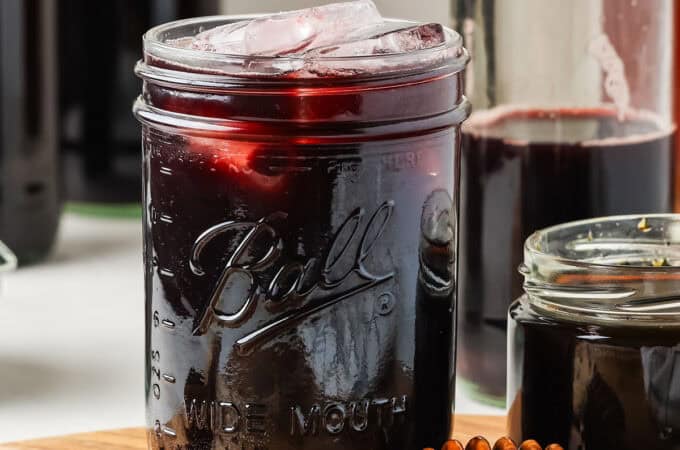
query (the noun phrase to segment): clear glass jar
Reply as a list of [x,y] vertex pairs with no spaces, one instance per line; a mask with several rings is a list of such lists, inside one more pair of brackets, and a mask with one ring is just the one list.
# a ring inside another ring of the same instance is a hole
[[611,215],[672,212],[673,205],[673,179],[676,127],[672,113],[673,71],[673,15],[678,3],[671,0],[493,0],[489,1],[457,0],[453,2],[456,27],[463,35],[472,57],[466,76],[466,92],[473,105],[473,113],[463,128],[461,192],[461,236],[459,286],[460,312],[460,374],[477,394],[502,404],[505,397],[505,373],[498,369],[505,360],[506,311],[510,300],[521,295],[522,280],[515,268],[521,263],[523,241],[536,230],[570,221]]
[[530,437],[542,442],[556,442],[569,449],[676,449],[680,447],[680,214],[612,217],[564,224],[538,232],[526,240],[523,273],[525,294],[511,306],[509,314],[508,374],[509,433],[515,440]]
[[412,53],[351,58],[239,57],[177,48],[166,42],[247,17],[212,17],[176,22],[152,29],[144,36],[145,60],[136,68],[145,85],[134,110],[143,125],[147,339],[147,405],[150,448],[265,448],[281,450],[330,448],[363,450],[438,447],[448,436],[453,407],[455,317],[454,301],[460,123],[467,117],[470,108],[462,93],[461,73],[468,58],[458,35],[448,29],[445,45]]

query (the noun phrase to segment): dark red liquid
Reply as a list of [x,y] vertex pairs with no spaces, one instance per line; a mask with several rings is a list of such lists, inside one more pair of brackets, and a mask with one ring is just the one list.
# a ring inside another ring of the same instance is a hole
[[[176,92],[148,85],[146,91],[147,101],[165,110],[233,119],[234,133],[190,136],[185,132],[144,127],[145,169],[145,244],[148,333],[147,397],[151,448],[281,450],[335,448],[366,450],[434,447],[447,439],[452,409],[454,320],[454,276],[457,131],[443,115],[417,122],[390,122],[375,129],[362,120],[371,115],[392,115],[394,104],[367,102],[370,93],[322,90],[304,100],[294,88],[284,95],[261,90],[258,96],[229,98]],[[409,92],[426,103],[429,93],[451,88],[450,79],[438,88],[425,83]],[[332,127],[314,126],[314,120],[338,121]],[[273,122],[252,119],[271,110]]]
[[511,356],[510,361],[510,403],[509,430],[513,439],[533,438],[542,443],[557,442],[565,448],[576,449],[667,450],[680,448],[680,418],[678,405],[680,401],[680,378],[676,375],[680,365],[680,327],[651,325],[646,326],[628,325],[600,326],[559,321],[532,313],[527,307],[514,303],[510,313]]
[[484,123],[472,119],[463,136],[461,187],[461,232],[459,280],[460,334],[459,373],[484,396],[502,403],[505,397],[506,319],[508,305],[522,294],[522,279],[517,269],[523,258],[523,242],[530,234],[545,227],[578,219],[621,214],[670,212],[672,207],[672,171],[674,158],[675,134],[661,130],[653,122],[641,119],[619,122],[612,112],[591,110],[583,111],[562,110],[548,111],[529,110],[501,115]]

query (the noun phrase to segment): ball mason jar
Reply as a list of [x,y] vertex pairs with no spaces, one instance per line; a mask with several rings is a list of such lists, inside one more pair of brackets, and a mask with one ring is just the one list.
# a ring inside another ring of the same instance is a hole
[[201,30],[247,18],[222,16],[174,22],[150,30],[144,37],[145,54],[136,71],[144,79],[143,92],[133,110],[143,125],[147,342],[146,395],[150,448],[267,449],[271,450],[338,448],[369,450],[439,446],[448,436],[453,406],[455,319],[454,299],[460,126],[470,109],[462,93],[461,72],[468,59],[458,35],[448,29],[446,44],[412,53],[348,58],[240,57],[175,48],[166,41],[195,35]]
[[560,225],[536,233],[526,240],[523,273],[525,294],[510,308],[508,345],[509,361],[508,381],[509,433],[514,439],[533,438],[541,443],[556,442],[568,449],[631,449],[667,450],[680,448],[680,240],[680,215],[610,217]]

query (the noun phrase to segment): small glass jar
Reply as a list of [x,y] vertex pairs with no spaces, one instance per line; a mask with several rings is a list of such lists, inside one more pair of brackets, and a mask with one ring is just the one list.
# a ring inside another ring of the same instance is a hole
[[529,436],[541,442],[557,442],[569,449],[678,449],[680,443],[680,214],[612,217],[569,223],[537,232],[526,241],[524,262],[520,270],[525,278],[525,294],[511,306],[509,314],[508,375],[509,433],[517,441]]

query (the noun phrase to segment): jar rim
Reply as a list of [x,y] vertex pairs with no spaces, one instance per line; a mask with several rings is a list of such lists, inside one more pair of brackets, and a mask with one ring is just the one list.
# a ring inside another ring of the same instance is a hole
[[580,321],[608,322],[624,320],[633,325],[651,321],[680,323],[680,214],[647,214],[604,217],[565,223],[538,231],[525,240],[524,261],[519,270],[525,277],[524,288],[528,302],[545,314]]
[[[198,74],[200,78],[248,80],[259,79],[277,80],[286,82],[322,80],[327,83],[329,79],[348,80],[368,80],[428,72],[438,69],[448,68],[453,71],[462,71],[469,60],[469,55],[463,46],[463,39],[458,33],[447,27],[443,27],[446,35],[445,43],[432,47],[408,52],[372,55],[335,57],[321,56],[253,56],[225,54],[178,47],[167,43],[167,40],[176,39],[178,30],[188,29],[196,33],[212,27],[243,20],[254,19],[265,15],[220,15],[199,17],[168,22],[152,28],[143,35],[145,59],[151,57],[171,65],[176,69],[158,68],[146,63],[138,67],[138,73],[144,78],[144,71],[181,73],[188,71],[193,79]],[[337,67],[345,70],[334,70],[326,76],[302,70],[309,65],[323,61],[324,66],[331,68]],[[378,63],[383,63],[380,69],[373,71],[366,69]],[[417,24],[420,22],[408,21],[399,19],[400,22]],[[292,72],[296,73],[296,77],[286,77]],[[384,19],[388,21],[397,21],[397,19]]]
[[[574,229],[578,227],[595,227],[602,224],[612,223],[635,222],[640,233],[646,234],[654,228],[650,225],[640,226],[641,222],[660,221],[678,225],[678,234],[680,230],[680,214],[668,213],[658,213],[656,214],[640,214],[611,216],[587,219],[559,224],[536,231],[527,238],[524,245],[525,256],[529,254],[539,255],[550,257],[556,261],[575,266],[610,268],[617,268],[623,270],[632,269],[630,270],[641,269],[659,271],[680,272],[680,265],[659,266],[639,265],[629,263],[621,264],[598,262],[591,260],[586,261],[573,258],[555,255],[546,251],[541,243],[553,233]],[[677,244],[680,252],[680,234],[677,241],[664,241],[664,248]],[[593,235],[592,239],[597,239]]]

